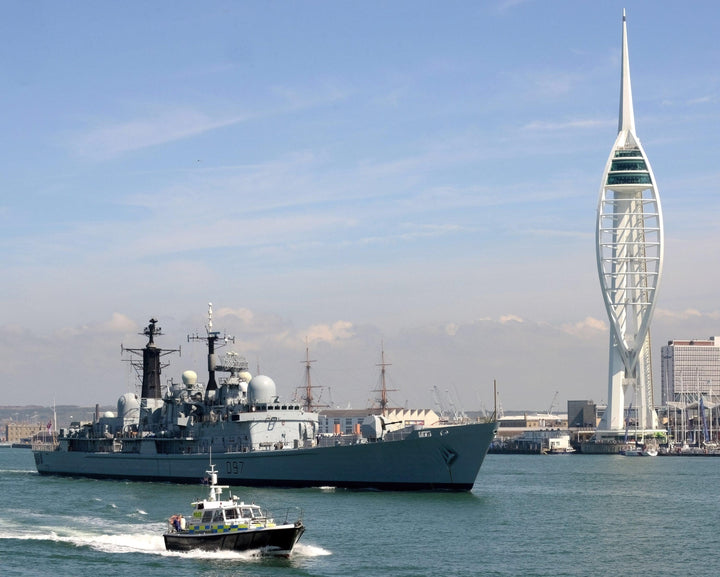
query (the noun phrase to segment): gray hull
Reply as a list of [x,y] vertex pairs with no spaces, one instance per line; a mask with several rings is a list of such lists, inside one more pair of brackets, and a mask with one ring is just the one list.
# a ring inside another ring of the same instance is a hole
[[[497,428],[496,422],[447,426],[413,431],[406,439],[324,447],[241,452],[212,453],[212,460],[217,465],[220,482],[232,485],[290,487],[311,487],[328,486],[344,488],[390,490],[434,490],[467,491],[471,490]],[[135,480],[197,483],[204,477],[210,457],[208,453],[156,454],[153,440],[147,439],[148,446],[138,453],[112,452],[52,451],[34,450],[37,469],[40,474]]]

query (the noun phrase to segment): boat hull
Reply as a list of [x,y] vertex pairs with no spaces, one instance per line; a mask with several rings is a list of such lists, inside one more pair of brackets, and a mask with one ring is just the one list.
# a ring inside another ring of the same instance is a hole
[[304,525],[299,522],[293,525],[286,525],[277,527],[256,529],[239,529],[221,533],[167,533],[163,535],[166,549],[170,551],[184,552],[193,550],[214,551],[237,551],[260,550],[263,554],[282,555],[289,555],[296,543],[305,531]]
[[[404,440],[361,443],[351,445],[245,452],[213,453],[213,461],[217,463],[220,482],[232,485],[273,487],[322,487],[326,486],[355,489],[471,491],[498,424],[492,422],[457,425],[414,431]],[[37,450],[33,452],[39,474],[154,481],[196,483],[204,477],[209,457],[205,452],[176,454],[154,453],[147,451],[137,453],[111,452],[51,451]]]

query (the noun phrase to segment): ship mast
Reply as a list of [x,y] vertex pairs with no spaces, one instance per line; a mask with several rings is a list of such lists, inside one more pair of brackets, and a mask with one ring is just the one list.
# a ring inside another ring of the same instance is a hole
[[149,339],[146,345],[143,349],[133,348],[126,348],[121,344],[121,352],[127,352],[133,355],[142,356],[142,363],[138,360],[128,359],[131,364],[142,377],[142,387],[140,396],[142,400],[151,399],[161,399],[161,384],[160,380],[161,370],[169,365],[169,363],[162,363],[160,359],[163,356],[176,352],[180,353],[180,348],[176,349],[163,349],[158,347],[155,343],[155,336],[162,336],[161,328],[157,326],[157,319],[151,318],[148,325],[141,334],[143,334]]
[[309,347],[306,339],[306,352],[305,367],[306,371],[305,378],[305,408],[308,412],[313,410],[313,399],[311,379],[311,363],[316,362],[315,360],[309,360]]
[[208,323],[206,327],[206,336],[201,336],[197,334],[187,336],[188,342],[201,340],[207,342],[208,352],[208,382],[206,386],[205,397],[206,402],[214,397],[218,387],[215,377],[215,373],[219,364],[217,355],[215,352],[215,346],[218,341],[222,340],[224,344],[231,342],[235,343],[235,337],[226,335],[220,336],[220,331],[213,331],[213,314],[212,303],[208,303]]
[[315,388],[322,388],[312,384],[311,377],[311,364],[317,361],[309,359],[309,346],[306,338],[306,357],[304,361],[300,361],[305,364],[305,376],[304,395],[302,399],[304,402],[304,409],[309,412],[317,409],[321,407],[326,407],[329,405],[320,405],[315,403],[315,401],[312,390]]
[[397,391],[397,389],[388,389],[386,383],[386,367],[392,364],[385,362],[384,353],[384,344],[381,340],[381,363],[377,365],[381,367],[381,388],[373,391],[374,392],[380,392],[381,394],[379,401],[383,417],[386,416],[386,412],[388,407],[389,402],[387,393]]
[[164,349],[157,347],[154,340],[156,336],[162,335],[161,328],[157,326],[157,319],[151,318],[148,325],[141,334],[147,335],[148,341],[144,349],[126,348],[121,344],[121,353],[126,351],[132,355],[142,355],[142,360],[127,359],[135,369],[142,377],[142,385],[140,399],[140,416],[137,433],[141,433],[150,414],[161,405],[161,384],[160,380],[161,370],[170,364],[161,362],[161,357],[176,352],[180,353],[180,349]]

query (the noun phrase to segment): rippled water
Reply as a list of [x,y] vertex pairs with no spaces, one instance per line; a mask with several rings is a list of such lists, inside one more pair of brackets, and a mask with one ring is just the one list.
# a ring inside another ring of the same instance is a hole
[[488,455],[471,494],[360,492],[326,489],[234,489],[234,493],[279,512],[289,505],[302,507],[307,530],[290,559],[257,557],[250,553],[166,553],[161,535],[167,518],[175,512],[189,513],[190,501],[205,494],[201,486],[39,477],[29,450],[1,449],[0,454],[0,554],[2,576],[68,575],[217,576],[233,575],[336,576],[355,575],[400,576],[587,576],[594,575],[653,576],[718,575],[714,560],[720,514],[717,493],[720,480],[720,458],[667,457]]

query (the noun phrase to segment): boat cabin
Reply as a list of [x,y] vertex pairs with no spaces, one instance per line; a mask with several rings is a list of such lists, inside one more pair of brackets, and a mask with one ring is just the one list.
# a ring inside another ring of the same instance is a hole
[[196,525],[241,525],[264,524],[267,519],[267,514],[259,505],[240,503],[234,501],[212,502],[208,502],[204,501],[196,503],[189,529]]

